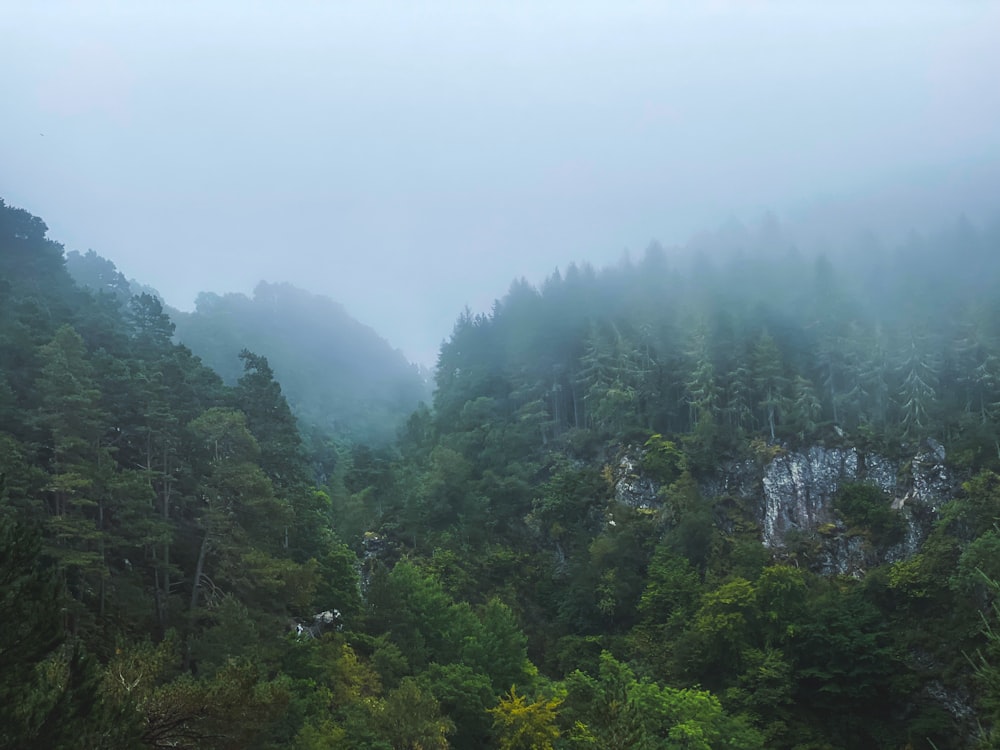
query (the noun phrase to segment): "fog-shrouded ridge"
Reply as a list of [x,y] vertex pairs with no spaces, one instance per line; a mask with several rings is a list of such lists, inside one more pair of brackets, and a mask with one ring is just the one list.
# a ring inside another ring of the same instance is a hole
[[[408,362],[400,351],[392,349],[374,330],[351,317],[343,306],[328,298],[302,291],[290,285],[260,282],[252,295],[200,293],[194,312],[183,312],[167,307],[177,340],[195,353],[228,384],[233,385],[245,374],[243,351],[267,358],[304,433],[376,444],[388,443],[415,407],[430,396],[429,373]],[[125,308],[137,294],[161,298],[155,287],[126,279],[113,262],[91,251],[84,254],[71,250],[66,256],[66,268],[79,286],[108,295]]]
[[998,190],[1000,94],[992,72],[1000,68],[1000,7],[991,3],[784,4],[762,3],[533,5],[347,4],[122,4],[14,3],[4,13],[12,33],[0,50],[0,64],[19,73],[6,82],[0,195],[45,216],[57,237],[73,249],[93,248],[135,279],[153,279],[171,306],[190,312],[201,291],[250,293],[260,279],[286,281],[337,300],[414,360],[430,366],[453,318],[466,306],[484,312],[510,279],[524,275],[532,284],[575,259],[602,265],[628,251],[640,254],[653,237],[673,248],[698,231],[736,219],[750,225],[771,209],[800,244],[837,241],[844,228],[895,234],[953,220],[961,210],[980,222]]
[[229,383],[235,383],[244,371],[238,354],[245,348],[268,357],[292,408],[306,429],[348,437],[359,442],[384,443],[391,441],[407,416],[430,394],[430,386],[415,365],[410,364],[399,350],[393,350],[374,330],[353,319],[341,305],[325,297],[310,294],[287,284],[258,283],[253,295],[200,293],[193,313],[173,312],[178,340],[188,346]]

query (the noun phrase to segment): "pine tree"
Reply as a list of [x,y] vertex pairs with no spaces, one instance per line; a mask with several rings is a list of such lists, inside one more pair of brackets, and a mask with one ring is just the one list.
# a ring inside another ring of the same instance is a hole
[[938,363],[936,357],[930,352],[926,342],[911,334],[901,355],[899,369],[902,379],[899,389],[900,405],[900,423],[906,436],[922,436],[926,431],[930,423],[932,410],[935,402],[938,376]]
[[719,390],[716,383],[715,370],[710,357],[706,330],[703,324],[697,327],[693,335],[688,354],[690,365],[690,374],[685,383],[686,399],[689,406],[689,417],[693,428],[697,428],[700,423],[706,420],[713,421],[718,410]]
[[780,417],[780,409],[784,401],[784,392],[787,386],[787,380],[784,374],[782,355],[771,335],[765,331],[759,338],[754,348],[752,356],[752,372],[758,406],[762,409],[764,421],[768,428],[771,440],[775,439],[775,430]]
[[0,633],[0,748],[60,748],[89,747],[115,750],[137,747],[136,714],[126,705],[119,711],[107,703],[100,688],[100,676],[95,661],[85,653],[79,643],[67,643],[60,616],[63,594],[57,573],[41,556],[41,540],[37,531],[20,525],[0,510]]
[[61,326],[51,341],[40,349],[41,372],[36,384],[40,404],[36,419],[48,460],[49,480],[46,494],[49,500],[47,530],[52,543],[51,550],[60,560],[76,597],[81,602],[98,590],[103,610],[106,572],[102,477],[113,462],[107,450],[100,446],[108,416],[99,408],[100,393],[95,384],[92,367],[86,357],[83,341],[71,326]]

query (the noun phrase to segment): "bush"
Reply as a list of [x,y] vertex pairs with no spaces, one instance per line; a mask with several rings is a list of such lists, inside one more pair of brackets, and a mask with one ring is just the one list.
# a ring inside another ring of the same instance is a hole
[[850,527],[868,531],[873,541],[880,544],[890,545],[902,541],[905,531],[905,522],[901,515],[891,507],[891,501],[887,494],[874,485],[858,483],[843,485],[834,500],[834,507],[846,524]]

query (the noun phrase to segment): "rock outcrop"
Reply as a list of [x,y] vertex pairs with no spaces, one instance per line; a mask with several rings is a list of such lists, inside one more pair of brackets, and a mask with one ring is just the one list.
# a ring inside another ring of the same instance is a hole
[[645,474],[642,469],[642,454],[641,449],[630,449],[623,452],[612,472],[616,502],[634,508],[640,508],[645,509],[659,507],[661,503],[658,496],[659,488],[658,484]]
[[[761,516],[762,544],[777,551],[787,548],[791,532],[814,539],[820,547],[813,563],[820,573],[860,576],[873,565],[905,559],[914,554],[927,535],[941,505],[951,497],[956,489],[945,465],[945,451],[941,443],[928,439],[910,461],[893,461],[875,453],[863,452],[855,448],[827,448],[815,446],[805,451],[783,453],[765,467],[762,478]],[[846,483],[865,483],[877,487],[885,494],[885,503],[902,516],[906,528],[902,541],[881,549],[856,530],[846,529],[834,510],[833,502],[840,488]]]
[[[811,560],[818,573],[860,575],[874,565],[908,558],[918,550],[940,508],[954,493],[957,486],[946,468],[944,447],[935,440],[925,440],[910,460],[895,460],[854,447],[828,447],[819,445],[796,451],[775,448],[762,460],[748,459],[726,463],[712,476],[703,478],[700,485],[703,496],[736,498],[755,515],[761,531],[761,543],[778,554],[787,554],[791,547],[808,539],[816,550]],[[844,484],[861,483],[873,485],[884,493],[886,504],[904,517],[905,529],[902,540],[880,549],[856,529],[848,529],[833,508],[834,501]],[[626,449],[611,470],[616,502],[635,508],[658,508],[661,503],[658,484],[643,473],[641,449]]]
[[896,492],[896,469],[890,462],[879,456],[862,454],[855,448],[827,448],[815,446],[804,452],[790,452],[781,454],[765,467],[762,479],[762,543],[769,548],[784,547],[788,531],[813,531],[825,525],[836,523],[832,502],[840,487],[845,483],[866,482],[873,484],[887,494],[887,504]]

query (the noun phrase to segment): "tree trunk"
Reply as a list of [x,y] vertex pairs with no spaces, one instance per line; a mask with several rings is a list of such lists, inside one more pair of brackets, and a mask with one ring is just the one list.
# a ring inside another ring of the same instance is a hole
[[[192,587],[189,616],[189,622],[190,630],[193,632],[196,620],[196,609],[201,586],[201,582],[210,539],[210,534],[206,530],[200,549],[196,566]],[[191,660],[190,645],[189,640],[184,652],[183,665],[183,669],[186,671],[190,669]]]
[[[163,468],[162,511],[162,517],[165,523],[169,525],[170,517],[170,506],[172,485],[170,480],[167,448],[166,441],[164,441],[163,450]],[[169,600],[171,584],[169,567],[170,563],[170,541],[165,541],[163,545],[163,592],[161,606],[163,610],[162,621],[165,632],[166,616],[166,608]]]
[[192,585],[189,616],[192,627],[196,617],[196,611],[201,585],[201,581],[204,571],[204,565],[210,541],[210,534],[206,531],[199,553]]
[[104,535],[104,507],[103,500],[98,500],[98,528],[99,534],[98,541],[101,563],[99,590],[99,619],[103,622],[105,616],[106,600],[106,588],[107,568],[106,553]]

